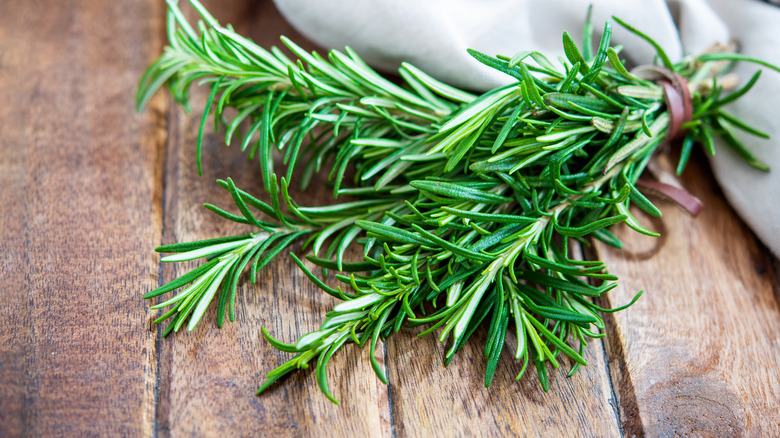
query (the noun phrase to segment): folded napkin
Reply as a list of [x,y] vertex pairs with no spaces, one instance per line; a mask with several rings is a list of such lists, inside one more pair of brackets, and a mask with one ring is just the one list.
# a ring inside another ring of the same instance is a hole
[[[340,48],[348,45],[378,70],[395,71],[403,60],[409,62],[441,80],[471,90],[483,91],[509,82],[511,78],[477,63],[465,52],[468,47],[489,54],[512,55],[520,51],[535,50],[545,53],[552,61],[562,55],[561,34],[565,29],[577,39],[581,34],[588,2],[569,0],[421,0],[413,2],[401,0],[274,0],[282,14],[303,34],[324,48]],[[602,24],[614,15],[634,25],[660,43],[674,62],[685,54],[696,54],[719,42],[724,43],[736,40],[742,53],[780,65],[780,7],[756,0],[602,0],[593,4],[594,39],[598,41]],[[748,166],[725,145],[716,144],[717,153],[711,160],[716,179],[733,207],[776,256],[780,256],[780,178],[780,118],[776,110],[780,102],[780,74],[766,70],[751,92],[728,107],[728,111],[770,134],[773,140],[764,140],[748,135],[740,136],[753,153],[774,170],[766,174]],[[612,43],[624,45],[623,55],[636,64],[652,63],[654,51],[648,44],[619,26],[614,26]],[[758,66],[742,63],[735,69],[742,83],[749,79]]]

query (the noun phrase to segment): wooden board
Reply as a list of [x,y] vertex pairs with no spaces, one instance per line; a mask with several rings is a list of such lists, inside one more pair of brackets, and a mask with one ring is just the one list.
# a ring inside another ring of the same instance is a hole
[[[191,335],[182,334],[163,341],[160,406],[158,426],[175,434],[197,432],[257,433],[267,431],[348,434],[390,434],[390,408],[394,430],[403,434],[422,435],[451,432],[474,433],[484,428],[486,422],[508,432],[555,430],[568,436],[589,432],[580,421],[563,421],[561,417],[589,418],[595,430],[616,434],[619,424],[609,399],[612,395],[603,360],[603,346],[596,340],[588,351],[590,366],[574,379],[554,378],[552,391],[545,396],[532,376],[521,386],[513,380],[520,368],[507,359],[490,391],[481,386],[485,360],[477,354],[478,343],[470,343],[456,363],[446,370],[433,337],[419,340],[408,332],[388,342],[388,366],[392,390],[381,384],[368,365],[367,352],[348,347],[332,364],[331,380],[336,395],[344,401],[341,408],[334,407],[319,392],[311,373],[298,373],[258,400],[252,393],[267,372],[283,362],[285,355],[272,350],[260,337],[260,326],[265,326],[282,339],[289,341],[314,328],[335,302],[314,288],[289,260],[281,259],[260,275],[257,287],[245,286],[240,295],[239,322],[217,331],[212,319]],[[173,223],[166,222],[166,243],[243,232],[241,226],[226,226],[225,221],[200,208],[204,200],[230,208],[229,196],[212,181],[216,178],[234,177],[236,184],[253,193],[261,193],[256,163],[247,163],[239,151],[225,148],[220,134],[209,134],[204,151],[204,177],[197,178],[193,152],[201,111],[185,116],[173,109],[166,191],[166,215]],[[271,28],[301,41],[301,37],[270,18],[268,9],[254,15],[233,4],[231,8],[211,7],[212,12],[223,22],[230,22],[239,29],[259,27],[268,32],[254,38],[266,46],[277,43]],[[317,192],[304,195],[301,203],[316,203],[331,196],[321,184]],[[231,404],[229,416],[208,409],[201,406]],[[454,413],[459,417],[457,422],[450,421]],[[205,93],[201,91],[200,101],[205,101]]]
[[608,301],[615,306],[627,302],[641,288],[646,293],[634,306],[609,318],[608,347],[613,381],[620,401],[621,416],[626,435],[780,436],[780,349],[780,316],[777,271],[772,268],[773,259],[725,203],[711,176],[699,166],[691,166],[682,181],[686,188],[703,201],[707,208],[695,219],[669,202],[660,202],[665,217],[656,221],[644,220],[663,235],[658,239],[648,238],[618,226],[616,233],[626,243],[623,251],[597,245],[598,256],[621,278],[621,286],[609,294]]
[[[192,333],[180,332],[162,341],[161,350],[161,387],[158,414],[158,430],[176,435],[203,434],[207,435],[250,436],[264,435],[367,436],[387,428],[383,416],[387,412],[386,389],[374,375],[365,351],[349,346],[331,362],[330,384],[333,393],[343,404],[337,407],[321,394],[313,372],[297,372],[258,398],[255,393],[267,373],[293,356],[274,350],[261,336],[261,326],[278,338],[290,343],[306,332],[318,329],[322,315],[336,304],[334,299],[322,293],[299,270],[285,252],[261,272],[255,285],[244,281],[237,294],[236,321],[217,329],[215,321],[216,311],[212,308]],[[248,162],[237,146],[229,150],[224,144],[224,134],[214,134],[210,127],[203,153],[204,176],[197,177],[195,154],[196,136],[202,113],[202,107],[187,116],[178,107],[172,111],[166,180],[166,206],[165,243],[179,242],[249,232],[248,227],[230,223],[203,208],[205,201],[236,212],[229,194],[215,183],[216,179],[232,178],[239,187],[258,196],[262,194],[257,161]],[[205,4],[221,22],[233,24],[239,32],[251,33],[252,28],[264,31],[254,39],[266,46],[279,45],[278,35],[285,34],[304,40],[281,19],[271,3],[244,2],[211,2]],[[316,185],[314,191],[304,194],[300,202],[308,205],[330,196],[324,185]],[[205,102],[208,92],[198,89],[196,101]],[[165,267],[165,280],[173,279],[172,269]]]
[[161,2],[96,2],[87,8],[75,2],[5,2],[0,8],[0,230],[0,423],[0,436],[33,436],[140,435],[149,431],[154,420],[155,336],[147,324],[148,307],[137,292],[156,284],[157,262],[147,249],[161,240],[161,174],[159,155],[165,133],[155,124],[164,108],[164,99],[156,99],[148,112],[137,116],[132,103],[135,84],[146,65],[160,50],[164,22]]
[[[779,435],[780,401],[780,325],[778,264],[723,202],[700,156],[683,182],[708,205],[696,221],[664,203],[663,237],[652,242],[619,228],[627,249],[621,252],[598,246],[595,251],[622,280],[604,304],[623,305],[640,288],[647,293],[633,308],[607,318],[608,340],[592,342],[585,353],[590,365],[568,379],[563,369],[552,373],[550,393],[544,394],[532,374],[515,383],[518,368],[507,349],[489,390],[482,385],[485,363],[477,335],[446,369],[442,366],[444,346],[431,337],[417,338],[412,330],[403,331],[376,350],[392,384],[385,386],[376,378],[368,363],[369,350],[349,346],[332,360],[329,376],[332,391],[343,403],[338,408],[321,395],[311,372],[297,372],[260,397],[253,395],[266,373],[290,357],[271,348],[260,335],[261,326],[287,342],[316,327],[335,301],[316,290],[284,256],[261,272],[256,285],[240,284],[236,322],[217,330],[213,308],[195,331],[158,339],[159,328],[149,326],[156,315],[141,294],[182,273],[186,266],[161,266],[152,249],[156,245],[245,232],[203,209],[204,201],[231,208],[231,199],[213,180],[231,176],[242,189],[260,193],[257,163],[248,163],[238,148],[225,148],[222,134],[208,131],[204,151],[204,177],[197,177],[193,155],[201,107],[186,115],[162,93],[143,114],[134,114],[132,95],[143,68],[161,52],[164,41],[164,3],[91,1],[89,8],[71,1],[43,5],[28,1],[0,8],[0,257],[0,435],[252,436],[256,435],[381,436],[476,435],[570,436]],[[218,19],[269,47],[283,33],[313,49],[283,21],[270,1],[245,0],[228,2],[213,0],[205,4]],[[330,195],[318,186],[301,200],[319,203]],[[198,90],[194,101],[205,102],[204,90]]]

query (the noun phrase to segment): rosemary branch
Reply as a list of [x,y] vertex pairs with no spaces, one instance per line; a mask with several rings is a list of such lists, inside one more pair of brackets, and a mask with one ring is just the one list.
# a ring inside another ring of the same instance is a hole
[[[399,68],[400,84],[381,77],[348,48],[323,56],[305,51],[285,37],[282,42],[298,59],[292,60],[276,47],[266,50],[218,23],[196,0],[190,0],[202,19],[195,31],[174,2],[169,1],[168,26],[169,46],[141,78],[137,97],[139,111],[164,83],[177,101],[189,109],[189,87],[196,82],[211,87],[201,123],[197,148],[199,171],[203,128],[212,114],[216,129],[225,128],[226,144],[238,137],[250,160],[257,156],[268,203],[237,188],[230,179],[218,182],[230,193],[239,215],[206,203],[216,214],[254,229],[250,234],[162,246],[164,263],[206,258],[206,263],[144,296],[149,299],[181,288],[177,295],[151,308],[171,308],[154,322],[172,319],[163,333],[196,327],[219,289],[217,325],[222,326],[226,312],[232,322],[237,284],[248,265],[251,278],[294,241],[304,238],[314,253],[306,258],[335,276],[345,287],[328,287],[292,253],[291,257],[321,290],[343,301],[327,314],[320,328],[287,345],[262,330],[267,340],[280,350],[297,355],[270,373],[260,392],[287,373],[316,361],[317,378],[324,395],[336,402],[328,387],[325,370],[330,357],[348,342],[374,347],[403,326],[428,325],[424,335],[438,330],[442,343],[451,337],[446,364],[483,322],[488,323],[486,386],[490,384],[512,323],[518,346],[514,357],[524,363],[519,380],[532,360],[544,390],[548,388],[547,362],[557,369],[563,354],[572,365],[569,376],[586,363],[582,355],[588,339],[604,336],[601,312],[619,311],[636,301],[615,309],[602,309],[591,301],[615,287],[617,280],[600,261],[580,261],[569,258],[570,239],[586,243],[589,236],[620,248],[621,243],[607,228],[622,221],[641,234],[658,235],[642,226],[629,209],[632,204],[654,217],[662,214],[636,187],[637,180],[672,127],[663,87],[629,72],[610,43],[612,27],[607,23],[596,51],[586,31],[581,51],[567,32],[562,36],[566,56],[557,67],[540,52],[521,52],[509,58],[468,51],[477,61],[509,75],[514,83],[477,95],[449,86],[406,63]],[[724,97],[716,65],[725,61],[749,61],[780,71],[777,67],[738,54],[720,53],[689,57],[674,65],[655,41],[615,17],[616,22],[653,44],[665,68],[690,80],[692,115],[686,123],[678,172],[682,172],[695,143],[713,155],[713,137],[721,137],[753,167],[768,170],[736,137],[735,128],[764,137],[762,132],[722,110],[724,105],[744,95],[758,79],[759,70],[742,89]],[[288,193],[295,169],[304,168],[298,185],[305,189],[318,173],[332,185],[334,200],[347,194],[350,198],[321,208],[298,205]],[[346,250],[356,245],[363,248],[364,261],[345,261]],[[383,382],[388,382],[372,354],[372,368]],[[282,153],[284,171],[275,170],[273,156]],[[232,119],[224,110],[235,109]]]

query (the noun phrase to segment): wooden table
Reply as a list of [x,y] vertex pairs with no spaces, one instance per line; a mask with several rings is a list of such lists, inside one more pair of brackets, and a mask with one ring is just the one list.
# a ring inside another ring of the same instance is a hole
[[[701,156],[682,181],[707,207],[696,220],[669,204],[661,204],[666,216],[651,225],[664,236],[647,240],[618,227],[627,248],[620,252],[598,245],[591,251],[621,277],[621,284],[602,304],[621,305],[642,288],[646,294],[630,309],[607,317],[607,340],[592,342],[585,353],[590,365],[568,379],[563,370],[552,373],[549,393],[543,393],[533,375],[514,382],[519,366],[505,355],[489,390],[481,385],[485,364],[478,342],[470,342],[448,368],[442,367],[444,346],[431,337],[419,338],[404,330],[376,352],[388,370],[389,387],[376,380],[368,361],[369,350],[349,347],[332,362],[329,382],[343,406],[337,407],[320,394],[312,373],[299,372],[260,397],[253,395],[266,373],[287,359],[261,338],[261,325],[287,342],[315,327],[334,301],[314,288],[288,258],[281,258],[262,272],[256,285],[240,285],[237,322],[217,330],[213,310],[193,333],[161,338],[144,293],[181,273],[180,268],[162,267],[152,248],[160,244],[224,235],[240,231],[202,208],[203,201],[230,207],[229,197],[213,180],[232,176],[240,187],[260,191],[256,163],[247,163],[240,151],[224,148],[221,135],[207,134],[203,178],[197,178],[193,157],[199,110],[187,116],[161,92],[140,115],[133,110],[134,87],[145,66],[159,55],[165,43],[163,1],[7,2],[0,8],[0,403],[0,436],[33,435],[194,435],[215,436],[254,435],[417,436],[436,435],[621,436],[647,435],[780,436],[780,322],[778,264],[723,200]],[[270,1],[213,1],[206,4],[219,19],[268,47],[283,33],[303,41],[279,16]]]

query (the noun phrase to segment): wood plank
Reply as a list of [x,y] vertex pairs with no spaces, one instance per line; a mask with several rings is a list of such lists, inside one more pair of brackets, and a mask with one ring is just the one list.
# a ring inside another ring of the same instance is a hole
[[[523,364],[514,360],[514,346],[508,345],[505,349],[490,388],[485,388],[483,383],[487,359],[483,355],[487,332],[482,328],[462,349],[448,367],[443,366],[447,346],[430,335],[420,338],[408,330],[403,330],[387,340],[387,360],[391,385],[390,393],[395,429],[402,436],[619,436],[618,423],[601,340],[594,340],[586,348],[584,357],[589,365],[580,368],[572,378],[565,378],[571,363],[563,360],[561,369],[550,372],[550,386],[548,394],[543,392],[532,363],[519,383],[515,379]],[[511,339],[511,329],[507,342],[517,342]]]
[[641,288],[647,292],[634,306],[608,320],[608,349],[613,380],[620,400],[621,416],[626,435],[671,436],[780,436],[780,314],[777,273],[772,267],[773,259],[727,205],[699,155],[698,162],[689,166],[682,182],[687,189],[704,201],[706,207],[699,217],[693,218],[666,202],[659,203],[664,215],[663,220],[648,223],[664,235],[658,239],[646,238],[621,227],[616,231],[627,247],[621,251],[598,245],[598,254],[621,279],[622,285],[610,294],[608,301],[622,303]]
[[155,369],[155,334],[148,331],[148,309],[139,294],[156,284],[157,265],[145,249],[161,240],[161,147],[165,132],[156,125],[166,101],[157,98],[147,113],[136,116],[132,103],[135,83],[149,61],[160,50],[163,25],[160,2],[150,0],[134,2],[90,2],[89,7],[79,2],[4,2],[0,8],[0,220],[2,262],[0,266],[0,436],[55,436],[142,435],[152,431]]
[[[335,406],[321,394],[313,372],[297,372],[259,397],[254,394],[267,373],[292,356],[275,350],[262,338],[260,329],[264,326],[277,338],[289,342],[318,327],[326,311],[336,302],[311,284],[288,257],[282,255],[259,274],[256,286],[246,280],[238,285],[236,323],[226,323],[221,330],[216,327],[214,305],[193,333],[179,332],[163,340],[161,346],[161,383],[157,414],[157,431],[162,435],[194,435],[255,436],[260,435],[375,436],[389,431],[386,389],[374,375],[368,360],[368,350],[348,346],[331,361],[329,377],[332,392],[343,404]],[[190,115],[183,115],[178,107],[172,113],[167,168],[165,242],[170,243],[248,232],[247,227],[227,222],[201,207],[204,202],[210,202],[235,212],[229,194],[214,183],[215,179],[231,177],[239,187],[257,195],[262,194],[257,162],[248,162],[239,149],[224,147],[224,135],[208,131],[203,154],[204,177],[198,178],[194,156],[197,131],[202,109],[198,108]],[[262,2],[249,0],[240,2],[206,2],[206,6],[222,24],[232,23],[238,32],[249,36],[265,47],[277,44],[279,34],[288,35],[307,48],[314,48],[286,24],[270,1]],[[302,204],[318,204],[331,196],[325,185],[315,185],[314,189],[298,198]],[[166,281],[184,272],[180,266],[172,270],[167,264],[164,268]],[[207,94],[202,89],[196,91],[193,101],[203,103]]]

